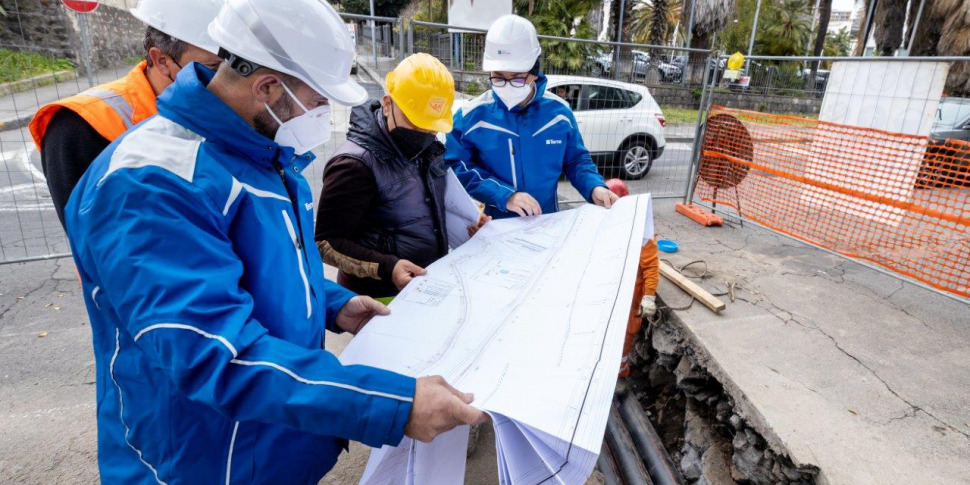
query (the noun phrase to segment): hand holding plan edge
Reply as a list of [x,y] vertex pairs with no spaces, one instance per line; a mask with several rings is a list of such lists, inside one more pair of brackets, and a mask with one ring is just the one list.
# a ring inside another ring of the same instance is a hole
[[486,415],[481,411],[469,405],[474,399],[474,395],[458,391],[444,380],[441,376],[418,377],[410,418],[405,428],[405,435],[424,443],[430,443],[435,437],[456,427],[463,424],[471,425],[483,423],[486,419]]

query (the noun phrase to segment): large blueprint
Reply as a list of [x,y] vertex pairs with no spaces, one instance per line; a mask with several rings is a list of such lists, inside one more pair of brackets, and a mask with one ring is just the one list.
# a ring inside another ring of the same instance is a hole
[[[428,274],[413,281],[391,304],[392,315],[373,319],[340,356],[345,364],[367,364],[414,376],[440,375],[457,388],[476,395],[472,405],[489,413],[495,430],[499,476],[502,484],[583,484],[591,473],[601,447],[620,362],[624,336],[630,310],[641,244],[653,233],[651,199],[648,195],[622,198],[610,211],[592,205],[540,217],[497,220],[486,224],[476,236],[428,268]],[[428,446],[405,437],[399,446],[374,450],[361,483],[417,485],[463,483],[468,427],[462,427],[440,436]]]

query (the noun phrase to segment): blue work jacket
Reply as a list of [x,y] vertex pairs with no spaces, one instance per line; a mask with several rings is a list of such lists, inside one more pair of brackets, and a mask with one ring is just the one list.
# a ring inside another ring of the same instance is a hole
[[334,464],[347,439],[375,446],[400,443],[410,411],[416,383],[412,378],[364,366],[344,366],[324,348],[325,329],[336,331],[335,315],[354,294],[325,279],[322,262],[313,242],[313,208],[310,187],[301,172],[313,159],[312,155],[298,155],[257,133],[206,87],[214,73],[192,63],[158,99],[159,114],[141,123],[111,144],[93,163],[70,198],[65,214],[70,242],[81,279],[92,328],[97,377],[98,461],[103,483],[146,484],[315,484]]
[[536,93],[527,105],[509,108],[490,90],[471,101],[455,113],[453,131],[447,136],[445,159],[471,196],[485,204],[487,214],[497,218],[512,217],[517,213],[507,211],[507,201],[514,192],[526,192],[537,200],[545,214],[558,211],[557,188],[560,175],[564,173],[573,185],[586,200],[590,202],[593,188],[606,185],[584,144],[574,115],[567,102],[546,90],[547,78],[542,74],[535,83]]

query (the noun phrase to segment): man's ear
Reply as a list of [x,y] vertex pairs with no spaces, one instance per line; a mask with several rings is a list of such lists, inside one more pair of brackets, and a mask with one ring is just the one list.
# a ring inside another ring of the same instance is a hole
[[275,75],[266,73],[268,74],[253,74],[252,76],[256,77],[252,85],[252,96],[261,104],[270,104],[276,97],[275,93],[282,89],[282,83],[279,77]]
[[164,77],[170,78],[173,77],[173,61],[157,47],[151,47],[148,52],[147,56],[153,69]]
[[382,98],[381,103],[382,101],[382,109],[383,115],[387,118],[391,117],[391,105],[392,101],[389,95],[385,94]]

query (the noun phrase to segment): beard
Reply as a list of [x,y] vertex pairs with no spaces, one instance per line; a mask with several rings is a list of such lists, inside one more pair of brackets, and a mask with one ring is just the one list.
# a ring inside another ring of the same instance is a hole
[[[266,109],[257,114],[253,120],[255,131],[269,139],[273,140],[280,126],[272,117]],[[284,121],[291,119],[295,110],[294,105],[288,96],[284,93],[274,102],[269,106],[279,119]]]

